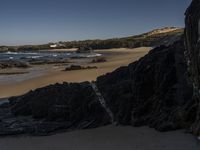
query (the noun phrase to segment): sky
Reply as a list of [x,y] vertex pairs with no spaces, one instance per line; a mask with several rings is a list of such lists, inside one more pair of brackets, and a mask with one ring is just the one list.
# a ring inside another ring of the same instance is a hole
[[184,27],[184,12],[191,2],[191,0],[0,0],[0,45],[17,45],[38,44],[61,41],[81,40],[90,39],[105,39],[109,38],[131,36],[149,31],[153,29],[171,26]]

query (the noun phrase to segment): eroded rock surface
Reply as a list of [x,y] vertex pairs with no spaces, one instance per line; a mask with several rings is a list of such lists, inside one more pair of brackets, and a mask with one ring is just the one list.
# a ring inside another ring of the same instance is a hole
[[9,60],[2,60],[4,61],[0,61],[0,69],[15,68],[26,68],[30,67],[27,63],[19,61]]
[[44,134],[44,135],[65,129],[70,130],[78,129],[93,128],[105,125],[111,122],[109,117],[99,102],[89,82],[85,82],[83,83],[74,83],[70,84],[66,83],[62,84],[50,85],[50,86],[32,91],[22,96],[10,98],[9,100],[10,102],[1,106],[0,119],[0,135],[21,134],[34,134],[39,135]]
[[180,41],[171,46],[167,47],[163,46],[156,48],[149,52],[149,54],[144,57],[137,62],[131,64],[127,67],[123,67],[118,69],[112,73],[102,76],[97,79],[97,84],[99,88],[103,94],[108,104],[115,115],[116,120],[121,124],[126,124],[130,125],[137,126],[147,125],[161,131],[165,131],[177,129],[185,127],[190,124],[191,121],[186,119],[188,115],[185,111],[187,103],[191,101],[193,92],[192,87],[187,81],[187,67],[186,62],[184,59],[184,45],[182,41]]

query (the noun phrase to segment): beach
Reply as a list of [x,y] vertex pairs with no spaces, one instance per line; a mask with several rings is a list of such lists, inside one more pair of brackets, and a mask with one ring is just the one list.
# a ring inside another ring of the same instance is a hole
[[34,137],[30,136],[18,137],[10,137],[0,138],[0,149],[3,150],[93,150],[153,150],[199,150],[199,144],[196,140],[193,135],[187,134],[182,130],[168,132],[162,133],[154,130],[147,127],[142,127],[138,128],[126,126],[127,127],[115,126],[109,125],[111,126],[100,127],[100,128],[63,133],[45,137]]
[[[25,74],[9,75],[1,80],[0,81],[0,98],[4,98],[14,96],[20,95],[32,90],[49,85],[50,84],[60,83],[67,82],[79,82],[96,80],[97,77],[106,73],[111,72],[119,67],[128,65],[128,64],[137,60],[147,54],[151,48],[152,47],[139,47],[141,48],[129,49],[123,48],[117,49],[95,50],[95,53],[99,53],[105,56],[106,62],[93,63],[89,62],[93,59],[89,59],[87,63],[86,64],[85,59],[77,59],[77,58],[70,60],[73,62],[77,62],[77,61],[81,64],[89,66],[95,66],[98,68],[96,69],[81,70],[67,71],[62,71],[64,70],[66,66],[64,65],[56,65],[48,64],[37,66],[35,70],[36,71],[31,74]],[[26,69],[20,69],[20,72],[25,72],[30,70],[30,68]],[[63,49],[62,52],[64,51]]]

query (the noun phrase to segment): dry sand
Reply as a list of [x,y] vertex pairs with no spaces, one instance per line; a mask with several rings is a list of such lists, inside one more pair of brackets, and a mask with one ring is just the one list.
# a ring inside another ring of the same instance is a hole
[[132,62],[136,61],[137,60],[141,57],[148,53],[148,51],[152,48],[144,47],[140,47],[142,48],[131,49],[127,49],[123,48],[119,49],[99,50],[96,50],[97,53],[101,53],[105,55],[106,55],[107,62],[90,64],[90,66],[97,66],[98,68],[99,69],[83,70],[71,71],[67,72],[61,71],[57,69],[56,70],[48,71],[47,71],[45,75],[44,73],[40,76],[34,77],[30,79],[26,79],[22,81],[16,81],[10,80],[10,82],[0,82],[0,98],[2,98],[19,95],[23,94],[31,90],[49,85],[50,84],[66,82],[76,82],[89,81],[96,80],[96,78],[100,75],[102,75],[112,71],[116,69],[121,66],[125,66]]
[[182,130],[176,131],[171,132],[161,133],[149,128],[145,127],[138,128],[130,127],[123,127],[108,126],[95,129],[85,130],[63,133],[51,136],[45,137],[8,137],[0,139],[0,150],[199,150],[200,146],[193,136],[189,134],[185,134]]

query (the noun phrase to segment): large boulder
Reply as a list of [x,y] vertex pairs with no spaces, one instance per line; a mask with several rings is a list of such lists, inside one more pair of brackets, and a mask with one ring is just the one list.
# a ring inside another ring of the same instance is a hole
[[100,90],[103,94],[106,100],[107,105],[111,108],[115,116],[116,121],[121,124],[129,124],[134,126],[138,126],[147,125],[161,131],[165,131],[177,129],[186,127],[190,126],[191,121],[186,119],[188,114],[185,113],[186,105],[191,101],[193,92],[192,87],[187,81],[187,67],[186,62],[184,58],[184,44],[182,40],[168,47],[163,46],[156,48],[149,52],[146,56],[142,58],[137,62],[131,64],[127,67],[120,68],[115,71],[104,76],[98,77],[97,84]]
[[[0,130],[0,135],[17,134],[23,133],[38,134],[47,134],[63,129],[71,130],[78,129],[93,128],[105,125],[110,123],[110,119],[106,112],[98,100],[96,95],[88,81],[83,83],[70,83],[58,84],[52,85],[32,91],[24,95],[16,97],[10,98],[9,102],[7,109],[2,107],[0,115],[0,123],[1,121]],[[11,112],[9,110],[11,107]]]

